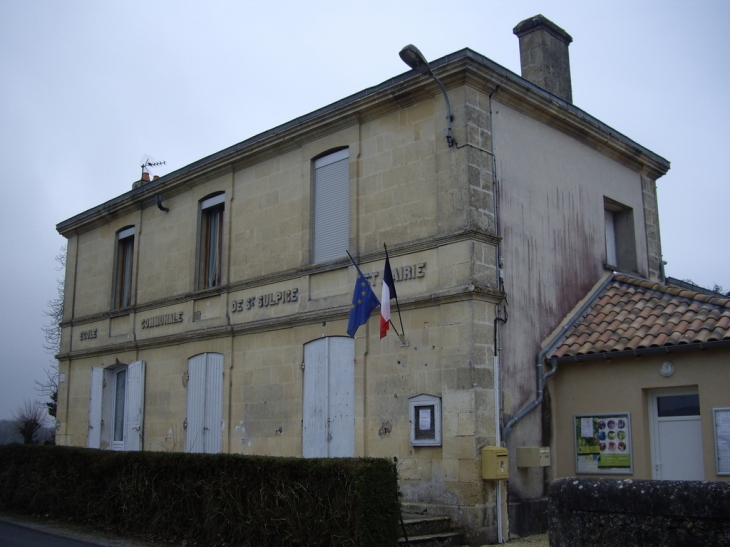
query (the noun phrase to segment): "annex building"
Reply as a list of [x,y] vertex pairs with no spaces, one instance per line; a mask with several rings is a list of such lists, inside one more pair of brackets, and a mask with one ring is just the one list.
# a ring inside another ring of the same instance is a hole
[[[154,180],[144,177],[128,192],[58,224],[57,229],[68,240],[62,344],[59,356],[58,443],[99,449],[206,452],[313,457],[397,457],[403,502],[410,510],[448,515],[468,532],[468,540],[476,546],[531,529],[544,515],[551,466],[516,467],[516,448],[551,446],[551,419],[535,370],[542,343],[608,271],[619,270],[648,281],[663,282],[655,181],[668,171],[670,163],[572,105],[567,33],[540,15],[518,24],[522,77],[468,48],[429,63],[434,76],[413,70],[253,137]],[[345,252],[350,251],[378,296],[382,282],[386,243],[406,334],[380,339],[377,313],[351,338],[346,333],[356,271]],[[508,480],[482,479],[483,448],[507,447]]]

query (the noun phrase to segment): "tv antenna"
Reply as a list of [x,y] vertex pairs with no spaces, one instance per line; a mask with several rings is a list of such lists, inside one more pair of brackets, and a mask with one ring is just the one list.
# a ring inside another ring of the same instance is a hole
[[165,165],[167,163],[164,161],[156,161],[149,155],[145,154],[140,161],[141,161],[141,165],[142,175],[143,176],[145,172],[149,172],[149,167],[156,167],[161,165]]

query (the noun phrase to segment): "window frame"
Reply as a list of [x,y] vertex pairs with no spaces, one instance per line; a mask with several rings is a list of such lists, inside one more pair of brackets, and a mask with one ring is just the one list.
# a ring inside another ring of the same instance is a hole
[[351,218],[350,209],[350,161],[349,146],[331,150],[312,159],[311,213],[310,258],[312,264],[327,262],[346,258],[346,251],[349,247]]
[[[200,200],[198,230],[198,255],[196,277],[197,290],[203,290],[217,287],[223,285],[223,241],[225,206],[225,192],[218,192]],[[215,226],[215,233],[210,229]],[[215,242],[211,241],[215,237]]]
[[115,246],[116,250],[115,255],[113,289],[112,309],[117,310],[127,308],[133,305],[133,285],[134,263],[135,226],[128,226],[117,231],[115,241]]
[[634,212],[632,208],[604,196],[605,266],[625,272],[638,272],[638,263]]

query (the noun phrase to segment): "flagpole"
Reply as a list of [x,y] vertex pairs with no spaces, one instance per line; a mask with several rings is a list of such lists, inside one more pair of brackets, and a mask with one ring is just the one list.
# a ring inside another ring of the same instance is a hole
[[[397,294],[397,290],[395,296],[398,313],[400,319],[401,329],[402,334],[397,336],[403,341],[404,335],[404,330],[400,308],[398,299]],[[386,261],[389,261],[387,246],[384,242],[384,246],[386,257]],[[390,322],[397,334],[397,330],[391,320]]]

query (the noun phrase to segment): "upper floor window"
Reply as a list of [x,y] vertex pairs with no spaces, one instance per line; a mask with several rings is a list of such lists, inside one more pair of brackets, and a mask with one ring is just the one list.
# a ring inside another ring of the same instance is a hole
[[198,289],[203,289],[215,287],[221,284],[222,265],[223,221],[225,194],[221,193],[200,201],[200,228],[198,272]]
[[117,234],[115,265],[115,273],[113,303],[113,308],[118,309],[130,306],[132,302],[132,277],[135,229],[133,226],[120,230]]
[[312,262],[317,263],[345,257],[349,244],[350,189],[349,180],[349,149],[343,149],[314,160],[313,197],[313,205]]
[[633,272],[637,271],[636,243],[634,225],[634,217],[632,209],[607,198],[604,198],[604,215],[606,258],[606,264],[611,267],[622,271]]

